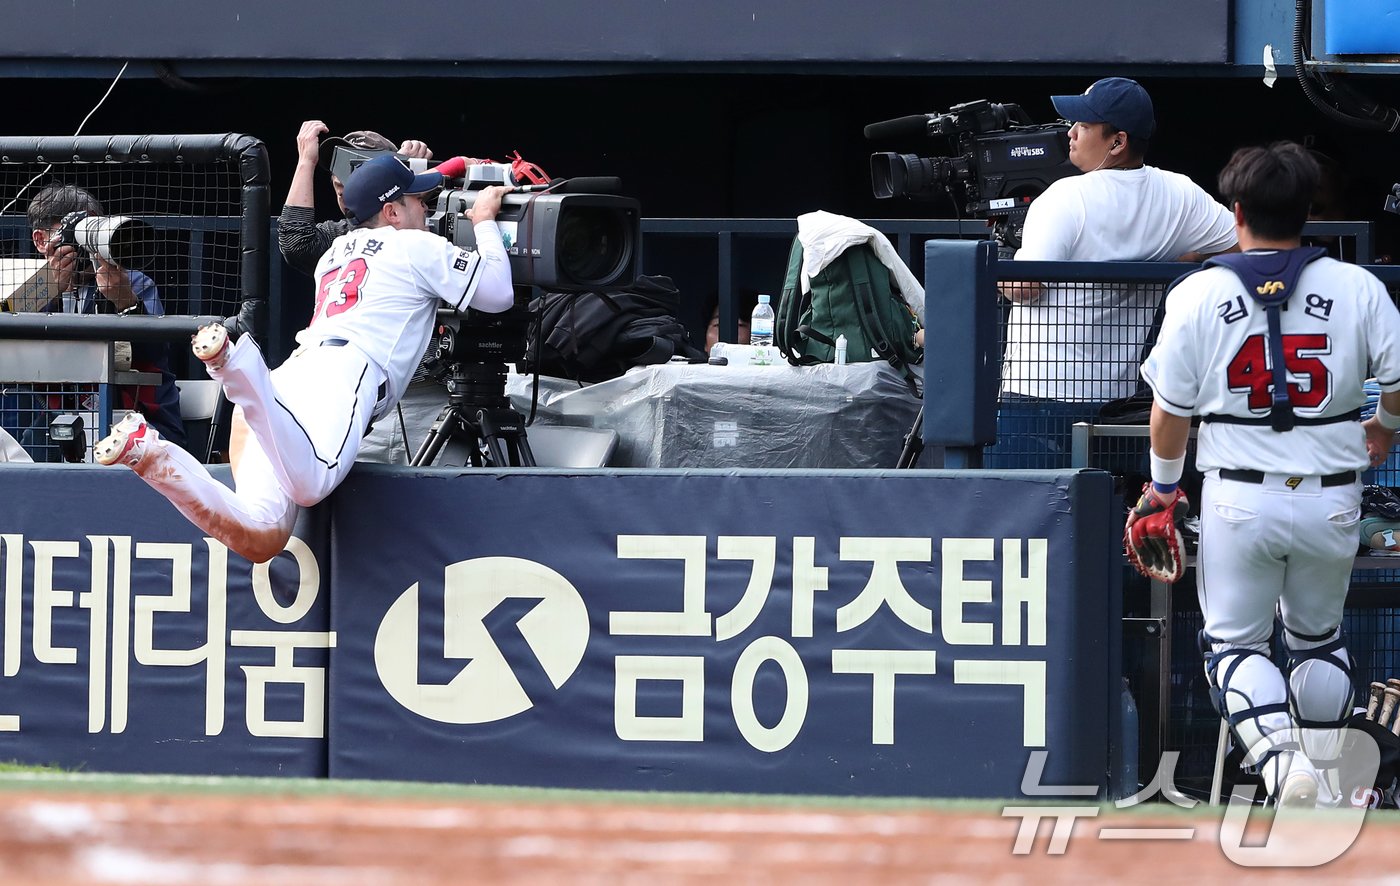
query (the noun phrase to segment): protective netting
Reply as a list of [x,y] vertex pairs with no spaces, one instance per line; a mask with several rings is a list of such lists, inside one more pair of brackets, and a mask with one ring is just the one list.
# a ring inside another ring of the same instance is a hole
[[[51,137],[0,137],[0,310],[10,314],[0,325],[0,427],[18,439],[35,460],[56,461],[54,419],[83,415],[88,446],[107,431],[114,410],[140,409],[167,440],[186,440],[178,380],[204,375],[183,344],[199,322],[237,316],[243,329],[258,331],[268,287],[269,173],[265,145],[250,136],[235,134]],[[90,346],[110,347],[108,358],[74,368],[75,353],[91,354]]]
[[[37,198],[53,187],[74,186],[93,196],[101,209],[74,234],[88,234],[95,246],[104,243],[124,268],[146,274],[155,284],[167,315],[236,314],[241,299],[242,191],[238,157],[214,161],[159,161],[94,163],[19,161],[0,158],[0,205],[9,204],[0,220],[0,297],[7,296],[40,271],[44,262],[27,217]],[[41,304],[45,290],[38,286],[25,304],[15,304],[15,310],[41,310],[55,303]],[[53,233],[59,225],[41,218],[41,239]],[[136,224],[115,225],[115,218],[132,218]]]
[[[1000,342],[1002,356],[997,444],[987,452],[988,468],[1066,468],[1071,466],[1071,428],[1075,422],[1099,423],[1104,405],[1130,396],[1139,388],[1138,369],[1166,283],[1052,282],[1018,304],[1004,303]],[[1122,439],[1108,445],[1118,447],[1118,452],[1102,451],[1116,472],[1146,469],[1145,446],[1140,440]]]

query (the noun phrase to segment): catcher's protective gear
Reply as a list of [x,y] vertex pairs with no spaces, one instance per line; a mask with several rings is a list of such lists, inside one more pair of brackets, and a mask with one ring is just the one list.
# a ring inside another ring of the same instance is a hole
[[1149,579],[1171,583],[1180,579],[1184,573],[1185,564],[1182,535],[1175,521],[1175,508],[1178,503],[1187,501],[1180,487],[1164,498],[1147,483],[1125,529],[1124,538],[1124,550],[1132,566]]

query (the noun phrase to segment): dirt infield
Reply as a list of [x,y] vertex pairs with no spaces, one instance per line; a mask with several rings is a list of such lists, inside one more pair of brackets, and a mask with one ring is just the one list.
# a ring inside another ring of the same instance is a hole
[[[1077,821],[1063,855],[1048,854],[1052,822],[1043,822],[1030,855],[1012,854],[1021,822],[987,806],[965,811],[920,809],[854,810],[809,805],[684,805],[558,800],[388,799],[357,795],[285,796],[30,789],[12,785],[0,794],[0,866],[6,884],[238,884],[316,886],[327,884],[600,883],[800,883],[804,884],[991,883],[1175,882],[1312,881],[1373,883],[1389,866],[1400,817],[1373,814],[1350,850],[1321,869],[1241,868],[1229,861],[1219,847],[1220,812],[1114,811]],[[1192,839],[1109,839],[1103,832],[1118,828],[1194,830]],[[1333,825],[1325,813],[1309,818],[1309,831],[1324,832]],[[1249,833],[1262,839],[1270,819],[1256,815]]]

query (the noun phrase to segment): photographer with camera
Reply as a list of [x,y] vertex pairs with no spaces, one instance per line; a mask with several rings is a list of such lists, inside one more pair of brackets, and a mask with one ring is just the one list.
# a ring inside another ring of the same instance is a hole
[[192,350],[236,405],[231,446],[236,491],[230,491],[195,460],[161,439],[136,412],[128,415],[94,450],[98,462],[127,464],[201,529],[253,563],[275,558],[289,540],[299,508],[317,505],[343,481],[372,422],[388,413],[403,394],[433,330],[439,301],[463,312],[469,306],[488,313],[506,312],[514,303],[511,269],[495,218],[508,187],[483,188],[468,214],[478,250],[469,252],[426,230],[428,207],[421,197],[442,185],[437,171],[415,175],[400,158],[386,153],[360,165],[345,182],[344,202],[356,226],[335,240],[317,266],[317,301],[310,324],[296,336],[300,347],[275,370],[269,371],[255,342],[245,336],[234,342],[221,324],[204,327],[193,337]]
[[[1081,95],[1051,96],[1055,109],[1071,122],[1069,160],[1083,174],[1054,180],[1029,206],[1017,260],[1105,262],[1112,261],[1198,261],[1215,254],[1239,250],[1231,212],[1185,176],[1145,165],[1148,142],[1155,130],[1154,108],[1147,91],[1133,80],[1114,77],[1097,81]],[[1072,425],[1082,421],[1095,422],[1103,403],[1132,395],[1138,386],[1139,361],[1160,295],[1158,288],[1110,284],[1050,284],[1006,282],[1000,292],[1012,305],[1007,330],[996,445],[987,451],[988,468],[1069,468]]]
[[[35,250],[46,260],[52,276],[54,301],[41,309],[82,314],[165,315],[156,284],[142,272],[124,268],[95,252],[80,247],[72,229],[84,219],[103,219],[103,207],[90,192],[72,185],[52,184],[39,191],[28,203],[27,217]],[[165,342],[137,342],[131,345],[131,369],[160,376],[156,385],[125,385],[116,387],[120,409],[138,411],[169,441],[183,447],[186,439],[179,406],[179,393],[170,364],[170,345]],[[75,395],[31,388],[7,388],[0,402],[0,414],[5,417],[4,425],[38,460],[59,461],[58,449],[47,444],[48,421],[54,413],[82,408]]]

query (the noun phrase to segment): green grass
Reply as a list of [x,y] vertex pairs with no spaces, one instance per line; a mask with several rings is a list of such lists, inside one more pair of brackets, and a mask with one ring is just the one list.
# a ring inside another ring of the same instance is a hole
[[[386,781],[220,776],[190,776],[65,772],[53,767],[0,763],[0,792],[45,790],[74,793],[148,793],[307,797],[330,796],[434,802],[553,803],[618,804],[726,808],[782,808],[853,812],[943,812],[1000,816],[1004,806],[1071,805],[1065,801],[896,797],[862,797],[815,795],[774,795],[719,793],[615,791]],[[1223,810],[1202,803],[1189,810],[1166,802],[1152,802],[1120,810],[1111,802],[1098,804],[1101,816],[1115,815],[1200,818],[1218,818]],[[1400,824],[1400,810],[1373,811],[1367,818]]]
[[878,810],[950,808],[1000,810],[1001,801],[974,799],[946,800],[926,798],[908,798],[620,791],[389,781],[221,776],[193,776],[63,772],[53,768],[0,764],[0,792],[37,789],[78,792],[122,792],[198,794],[306,796],[342,796],[435,801],[476,800],[496,802],[661,804],[666,805],[825,807]]
[[12,773],[60,773],[64,770],[56,766],[24,764],[13,761],[0,761],[0,775]]

